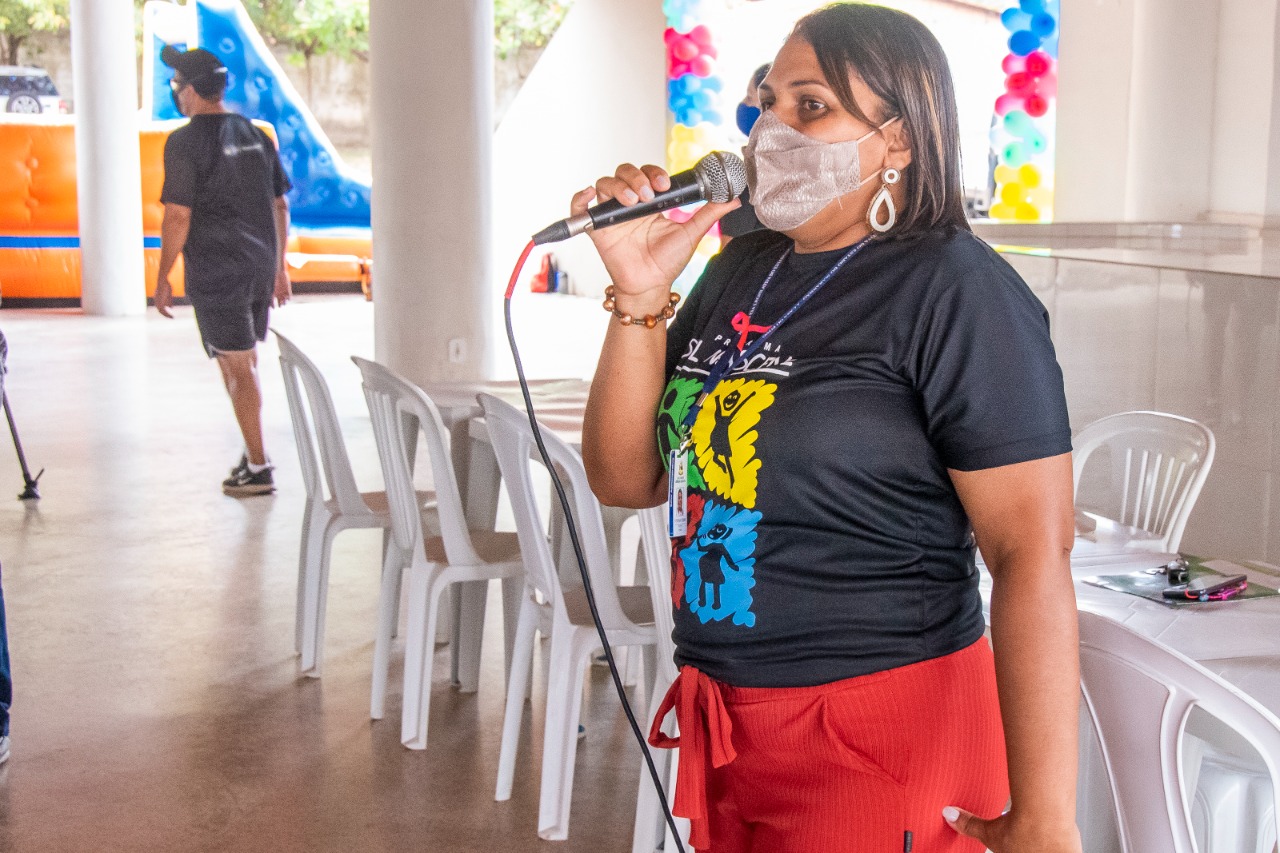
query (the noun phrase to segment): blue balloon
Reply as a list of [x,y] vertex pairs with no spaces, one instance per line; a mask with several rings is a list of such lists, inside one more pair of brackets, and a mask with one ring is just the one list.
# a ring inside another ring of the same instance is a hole
[[714,75],[704,78],[700,78],[702,88],[714,92],[721,92],[723,88],[723,83],[721,79]]
[[1041,37],[1027,30],[1020,30],[1011,36],[1008,43],[1011,52],[1016,55],[1025,56],[1037,49],[1042,43]]
[[703,113],[703,120],[714,125],[718,125],[722,124],[723,120],[721,113],[717,110],[711,109],[713,110],[708,110]]
[[1034,16],[1031,21],[1030,26],[1030,31],[1034,34],[1042,39],[1052,34],[1056,29],[1057,23],[1054,17],[1046,13],[1042,13]]
[[1008,8],[1001,15],[1001,22],[1004,27],[1011,32],[1016,32],[1026,28],[1029,24],[1031,17],[1017,8]]
[[684,117],[680,119],[680,123],[684,124],[691,127],[695,126],[704,120],[701,112],[696,109],[688,109],[684,111]]
[[1045,9],[1045,5],[1044,0],[1020,0],[1020,7],[1023,12],[1033,16],[1042,13]]
[[712,93],[704,91],[695,92],[691,97],[691,101],[694,107],[700,111],[705,112],[713,106]]

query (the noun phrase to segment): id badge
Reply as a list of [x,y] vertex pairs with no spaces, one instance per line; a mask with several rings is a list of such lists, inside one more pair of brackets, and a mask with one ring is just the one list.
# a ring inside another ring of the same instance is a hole
[[687,531],[687,490],[688,486],[687,469],[688,451],[682,446],[671,451],[669,456],[668,477],[669,481],[668,496],[668,533],[671,538],[683,538]]

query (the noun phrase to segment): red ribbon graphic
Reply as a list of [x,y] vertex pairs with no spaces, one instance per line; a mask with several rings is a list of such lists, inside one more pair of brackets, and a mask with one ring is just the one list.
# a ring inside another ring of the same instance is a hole
[[757,325],[752,325],[748,314],[740,311],[731,319],[731,326],[733,330],[739,333],[739,340],[737,346],[741,353],[746,347],[748,335],[752,332],[766,332],[772,327],[768,325],[761,326]]

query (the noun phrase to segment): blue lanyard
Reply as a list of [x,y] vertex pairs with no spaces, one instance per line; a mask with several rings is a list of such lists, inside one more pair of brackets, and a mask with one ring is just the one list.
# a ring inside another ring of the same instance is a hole
[[[720,350],[721,356],[712,368],[698,396],[681,424],[682,448],[687,449],[691,429],[701,409],[711,393],[723,378],[738,365],[744,363],[763,347],[764,343],[830,281],[844,265],[863,249],[872,240],[874,235],[868,235],[854,245],[836,261],[827,273],[758,338],[737,354],[732,354],[732,342]],[[748,317],[754,315],[766,290],[785,260],[790,256],[792,250],[790,246],[776,262],[754,297]]]

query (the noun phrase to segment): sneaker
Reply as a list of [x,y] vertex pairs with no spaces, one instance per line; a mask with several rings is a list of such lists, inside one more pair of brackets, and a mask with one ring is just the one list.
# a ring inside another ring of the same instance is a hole
[[273,469],[269,466],[256,473],[251,472],[246,464],[244,468],[234,471],[231,477],[223,481],[222,487],[225,494],[238,497],[265,494],[275,491],[272,473]]
[[10,739],[9,735],[0,736],[0,764],[4,763],[9,759],[10,753]]
[[248,471],[248,461],[247,453],[243,453],[239,461],[229,472],[231,477],[235,477],[243,470]]

